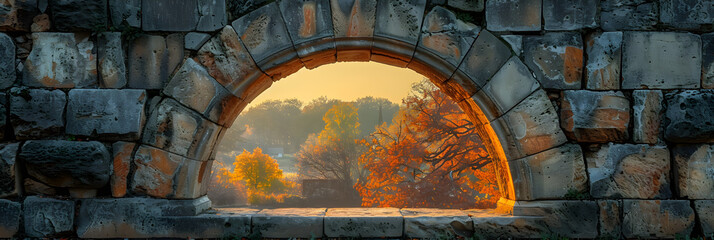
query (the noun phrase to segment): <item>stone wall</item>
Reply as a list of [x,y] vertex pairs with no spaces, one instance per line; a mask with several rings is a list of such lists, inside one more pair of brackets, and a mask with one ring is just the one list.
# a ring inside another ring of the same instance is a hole
[[[458,102],[472,116],[498,165],[503,198],[498,206],[510,215],[423,214],[403,210],[382,215],[404,219],[419,214],[418,229],[446,224],[434,216],[463,218],[467,227],[449,227],[489,237],[539,237],[548,233],[577,238],[672,238],[676,236],[711,236],[714,232],[714,62],[714,4],[708,0],[317,0],[313,1],[216,0],[14,0],[0,3],[0,178],[0,237],[172,237],[238,235],[259,232],[267,237],[291,237],[264,233],[261,224],[270,226],[273,234],[290,228],[294,219],[324,219],[323,235],[355,237],[363,231],[341,232],[340,220],[328,227],[329,210],[293,215],[278,210],[261,213],[245,209],[220,217],[199,214],[211,205],[205,197],[215,148],[227,128],[248,103],[275,81],[304,67],[311,68],[340,61],[373,61],[412,69],[426,76]],[[365,213],[336,210],[335,214],[364,219]],[[116,235],[99,235],[91,229],[103,229]],[[204,228],[183,228],[199,220]]]

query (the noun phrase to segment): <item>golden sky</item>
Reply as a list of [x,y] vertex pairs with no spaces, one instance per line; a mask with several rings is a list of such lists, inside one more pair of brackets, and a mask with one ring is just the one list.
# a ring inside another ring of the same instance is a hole
[[400,105],[402,99],[408,95],[412,83],[420,81],[423,76],[407,68],[401,68],[374,62],[344,62],[324,65],[312,70],[304,68],[293,74],[276,82],[253,101],[249,106],[260,103],[267,100],[277,100],[291,98],[296,98],[307,104],[313,99],[323,96],[333,99],[352,101],[362,97],[370,96],[386,98]]

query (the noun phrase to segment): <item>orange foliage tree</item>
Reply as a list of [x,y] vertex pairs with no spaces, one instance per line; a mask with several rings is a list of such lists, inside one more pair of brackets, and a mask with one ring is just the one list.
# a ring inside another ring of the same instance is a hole
[[411,95],[403,100],[403,107],[394,118],[391,125],[378,127],[368,140],[362,141],[368,150],[359,158],[359,163],[370,175],[362,178],[354,185],[362,197],[362,205],[366,207],[429,207],[452,208],[491,208],[495,206],[499,193],[492,162],[475,130],[474,125],[458,106],[442,92],[426,81],[413,85]]
[[262,149],[256,147],[252,153],[245,150],[235,158],[234,164],[235,168],[233,172],[235,178],[244,182],[247,188],[248,202],[252,204],[279,203],[285,199],[283,198],[290,197],[285,193],[297,187],[294,182],[284,180],[283,172],[279,167],[277,161],[266,154],[262,153]]
[[246,192],[246,188],[243,182],[235,176],[235,174],[226,167],[219,161],[215,161],[212,170],[212,178],[208,190],[208,195],[215,206],[245,205],[247,199]]

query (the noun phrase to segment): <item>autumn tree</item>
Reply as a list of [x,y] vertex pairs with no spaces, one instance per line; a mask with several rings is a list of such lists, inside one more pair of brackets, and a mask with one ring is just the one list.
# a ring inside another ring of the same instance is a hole
[[247,198],[246,193],[246,188],[243,182],[235,176],[233,172],[220,161],[217,161],[213,163],[211,179],[207,194],[215,206],[224,206],[245,205]]
[[435,207],[458,208],[485,208],[494,207],[497,199],[498,190],[491,160],[475,130],[474,125],[455,103],[429,82],[423,81],[412,86],[412,92],[403,102],[404,106],[395,117],[390,126],[384,125],[378,128],[364,144],[367,150],[360,156],[359,163],[369,175],[360,179],[355,185],[362,198],[364,207]]
[[236,178],[245,182],[249,194],[257,192],[272,192],[279,188],[283,187],[280,180],[283,178],[283,172],[279,167],[277,161],[266,154],[264,154],[260,148],[255,148],[252,153],[245,150],[239,155],[236,158],[234,164],[235,168],[234,171]]

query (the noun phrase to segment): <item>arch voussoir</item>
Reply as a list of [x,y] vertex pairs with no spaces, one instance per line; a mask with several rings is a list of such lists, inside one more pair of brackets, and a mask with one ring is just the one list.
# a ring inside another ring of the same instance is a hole
[[371,58],[372,39],[374,34],[377,0],[344,1],[342,0],[330,0],[335,42],[336,56],[336,61],[369,61]]
[[329,0],[319,0],[315,1],[280,1],[279,6],[286,28],[298,56],[306,68],[312,69],[322,65],[336,62],[336,53],[332,15]]
[[371,60],[399,67],[407,67],[413,56],[419,38],[426,5],[426,0],[409,0],[407,1],[377,1],[376,20],[373,40]]

